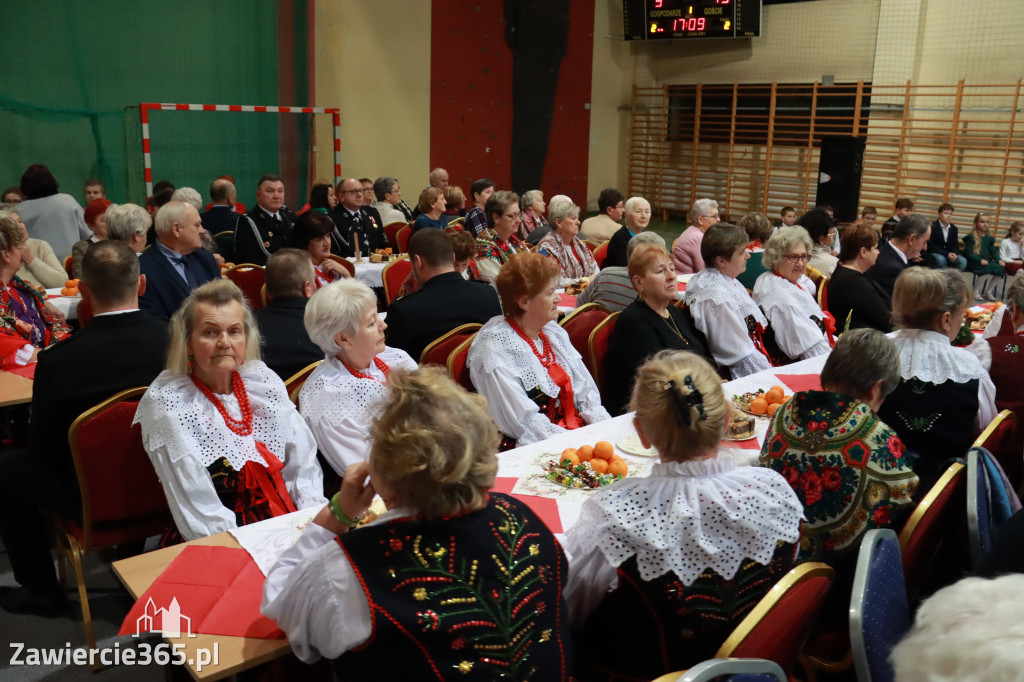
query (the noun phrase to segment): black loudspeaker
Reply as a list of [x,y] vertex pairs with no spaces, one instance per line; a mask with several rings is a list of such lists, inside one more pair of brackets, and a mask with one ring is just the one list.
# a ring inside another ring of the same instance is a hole
[[849,222],[857,219],[865,138],[838,136],[827,136],[822,138],[819,165],[819,174],[816,201],[817,205],[828,204],[832,206],[837,221]]

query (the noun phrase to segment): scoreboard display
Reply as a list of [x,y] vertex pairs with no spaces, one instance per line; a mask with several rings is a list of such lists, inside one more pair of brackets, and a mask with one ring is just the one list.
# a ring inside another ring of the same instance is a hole
[[761,0],[623,0],[624,40],[675,40],[682,39],[755,37],[760,35],[761,11]]

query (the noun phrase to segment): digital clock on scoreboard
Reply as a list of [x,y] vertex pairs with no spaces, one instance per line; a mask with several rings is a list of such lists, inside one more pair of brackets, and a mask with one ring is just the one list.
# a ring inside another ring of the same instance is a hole
[[655,40],[752,37],[760,35],[761,0],[623,0],[624,40]]

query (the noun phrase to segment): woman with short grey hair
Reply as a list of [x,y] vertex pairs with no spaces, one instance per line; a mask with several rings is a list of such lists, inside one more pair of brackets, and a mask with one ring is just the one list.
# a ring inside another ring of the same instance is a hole
[[714,199],[703,198],[695,201],[689,213],[690,224],[675,242],[672,249],[674,264],[677,272],[684,274],[695,273],[704,269],[705,263],[701,253],[701,242],[706,231],[720,220],[719,205]]
[[348,466],[367,459],[370,443],[366,437],[367,427],[379,411],[378,400],[383,397],[390,372],[397,368],[414,370],[418,365],[404,350],[386,347],[384,333],[388,325],[377,315],[377,297],[367,285],[354,279],[344,279],[322,286],[309,300],[303,318],[309,338],[325,352],[325,360],[311,373],[299,395],[300,413],[314,435],[320,451],[335,471],[341,476]]
[[754,299],[764,312],[775,335],[775,340],[783,354],[794,361],[827,354],[834,343],[835,324],[831,314],[822,311],[815,299],[816,286],[804,273],[814,243],[804,228],[795,225],[777,232],[766,243],[762,261],[768,271],[758,277],[753,290]]
[[580,208],[572,202],[552,202],[549,208],[548,217],[553,230],[538,242],[537,252],[553,258],[558,262],[561,272],[559,283],[563,287],[570,283],[576,282],[585,277],[593,277],[599,272],[599,268],[590,250],[578,236],[580,224],[579,217]]
[[538,189],[526,191],[520,199],[520,206],[522,214],[522,220],[519,232],[520,239],[524,240],[534,230],[545,227],[549,223],[545,218],[545,211],[546,207],[543,192]]
[[145,251],[147,231],[152,224],[152,217],[145,208],[131,203],[110,206],[105,213],[108,239],[118,240],[127,243],[138,253]]

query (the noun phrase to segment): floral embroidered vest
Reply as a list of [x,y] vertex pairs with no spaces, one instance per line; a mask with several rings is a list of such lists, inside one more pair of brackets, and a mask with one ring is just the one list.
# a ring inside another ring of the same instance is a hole
[[432,520],[402,519],[348,533],[336,539],[353,566],[370,606],[373,631],[369,642],[334,661],[340,680],[502,680],[561,681],[569,679],[570,640],[568,618],[561,594],[567,571],[567,561],[552,533],[527,506],[508,496],[491,492],[487,505],[481,510],[453,518]]

